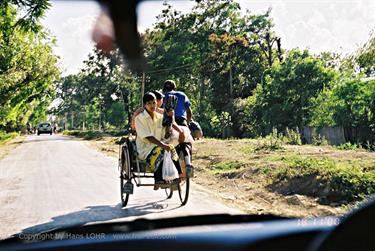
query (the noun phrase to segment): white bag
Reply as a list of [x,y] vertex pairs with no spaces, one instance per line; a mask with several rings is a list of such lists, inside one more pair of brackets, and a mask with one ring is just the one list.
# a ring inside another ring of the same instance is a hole
[[167,151],[165,151],[164,154],[164,159],[162,169],[162,176],[164,180],[169,181],[173,180],[179,177],[178,171],[177,170],[172,160],[171,156],[171,152]]

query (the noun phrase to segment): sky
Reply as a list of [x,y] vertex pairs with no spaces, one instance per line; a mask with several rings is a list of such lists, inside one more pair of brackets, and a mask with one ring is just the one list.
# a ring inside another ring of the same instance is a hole
[[[368,40],[370,32],[375,30],[375,1],[371,0],[236,0],[240,5],[244,14],[247,8],[254,14],[264,13],[270,7],[272,8],[271,17],[273,18],[277,35],[281,37],[282,47],[286,49],[299,48],[303,49],[307,48],[314,53],[325,51],[339,52],[345,55],[353,52]],[[41,23],[57,38],[57,43],[54,49],[55,53],[60,56],[60,64],[64,75],[77,73],[83,66],[83,62],[94,47],[91,37],[91,33],[96,19],[100,12],[100,6],[94,1],[52,1],[52,6]],[[163,8],[162,1],[144,1],[138,7],[138,29],[143,32],[146,28],[150,28]],[[194,5],[195,1],[183,1],[169,1],[175,8],[185,13],[189,11]]]

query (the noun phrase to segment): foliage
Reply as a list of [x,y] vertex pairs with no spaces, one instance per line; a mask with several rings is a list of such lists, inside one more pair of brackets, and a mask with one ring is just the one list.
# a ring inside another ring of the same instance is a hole
[[346,142],[346,143],[336,146],[337,149],[342,150],[357,150],[355,149],[361,148],[361,146],[354,143]]
[[371,142],[367,140],[365,144],[364,143],[364,147],[365,147],[367,151],[374,152],[375,150],[375,143],[371,143]]
[[7,133],[3,131],[0,131],[0,143],[3,143],[12,139],[18,136],[18,133],[13,132],[11,133]]
[[284,149],[283,144],[283,136],[280,132],[279,134],[276,128],[273,128],[272,133],[268,135],[264,138],[260,138],[257,145],[254,150],[255,151],[272,151]]
[[312,140],[312,145],[319,146],[327,146],[328,144],[328,143],[327,139],[323,136],[322,136],[319,134],[315,135],[313,135]]
[[374,29],[370,35],[370,39],[359,49],[354,57],[356,62],[360,68],[361,72],[362,72],[367,76],[375,76],[375,31]]
[[[223,112],[229,113],[233,121],[233,132],[237,133],[237,123],[234,109],[235,99],[249,97],[267,66],[269,57],[262,50],[267,44],[267,38],[273,40],[275,35],[272,31],[272,22],[269,11],[261,15],[253,15],[249,13],[241,15],[239,4],[229,0],[222,0],[218,1],[206,0],[196,5],[191,12],[184,14],[177,12],[168,4],[163,11],[153,29],[146,32],[143,36],[146,54],[151,69],[146,73],[147,77],[146,86],[151,89],[160,89],[163,82],[167,79],[175,79],[178,85],[177,89],[186,92],[193,104],[193,113],[195,117],[201,124],[208,136],[216,136],[219,131],[210,129],[211,119],[215,116],[220,117]],[[271,49],[271,58],[274,63],[274,51]]]
[[[166,3],[154,26],[141,35],[148,67],[144,74],[145,91],[159,90],[166,79],[176,80],[178,90],[185,92],[191,101],[194,119],[199,121],[206,136],[223,137],[256,137],[270,134],[273,127],[285,133],[286,143],[301,145],[300,135],[286,128],[337,126],[344,127],[346,135],[351,135],[349,140],[356,142],[359,137],[362,143],[368,139],[373,143],[375,126],[374,120],[375,100],[373,83],[360,80],[361,75],[356,75],[355,67],[359,66],[365,73],[373,66],[370,56],[373,50],[373,37],[354,55],[345,58],[336,53],[326,52],[315,55],[306,50],[293,49],[287,52],[280,47],[280,39],[275,32],[269,10],[262,14],[255,15],[250,12],[241,12],[239,4],[232,0],[205,0],[200,2],[188,13],[177,12],[171,5]],[[87,59],[81,73],[64,78],[57,86],[58,96],[62,102],[55,114],[71,128],[87,128],[92,129],[115,128],[124,128],[129,123],[132,113],[140,104],[140,88],[143,77],[126,70],[118,51],[113,51],[109,56],[96,49]],[[355,130],[363,133],[347,133]]]
[[287,55],[283,63],[274,66],[262,87],[262,91],[257,99],[259,100],[259,105],[264,109],[263,116],[264,121],[268,124],[268,127],[274,127],[281,129],[288,127],[292,128],[297,126],[301,127],[309,121],[310,113],[310,103],[311,99],[317,96],[322,91],[325,86],[329,86],[330,82],[335,78],[335,71],[325,68],[322,61],[310,55],[307,51],[301,52],[298,50],[292,50]]
[[231,117],[229,113],[227,112],[223,112],[218,116],[216,116],[216,115],[212,117],[210,123],[212,128],[216,135],[217,136],[222,136],[223,138],[227,137],[226,132],[226,130],[232,126]]
[[129,121],[133,110],[137,108],[134,104],[139,103],[139,97],[136,85],[137,77],[127,70],[124,69],[123,62],[118,50],[113,51],[108,55],[99,50],[95,49],[89,56],[85,62],[85,66],[79,74],[64,77],[57,85],[57,96],[61,103],[53,112],[60,117],[60,120],[65,121],[70,129],[74,128],[105,129],[106,127],[125,128],[124,121]]
[[264,128],[264,122],[262,119],[262,110],[258,102],[257,97],[259,96],[258,93],[262,92],[261,85],[258,85],[256,89],[253,91],[253,95],[245,99],[236,99],[235,104],[234,120],[236,125],[237,130],[242,133],[238,136],[245,137],[255,137],[261,134],[265,131]]
[[[45,117],[48,106],[54,97],[55,93],[53,83],[59,76],[59,71],[57,67],[57,58],[52,51],[53,40],[44,32],[39,24],[39,18],[42,16],[49,5],[47,1],[40,0],[38,1],[3,1],[0,4],[0,119],[0,128],[9,131],[20,130],[26,127],[27,124],[35,123],[39,120]],[[28,10],[26,15],[22,18],[18,18],[20,9]]]
[[374,138],[375,118],[374,114],[375,108],[375,81],[363,81],[359,79],[351,78],[350,79],[344,78],[345,79],[340,79],[328,89],[323,91],[317,98],[312,101],[311,118],[310,126],[341,126],[350,132],[356,129],[360,131],[355,135],[350,135],[349,140],[354,142],[359,141],[365,143],[367,139],[374,143]]
[[295,130],[294,130],[287,127],[285,132],[284,141],[286,144],[297,145],[302,145],[301,135],[297,126]]

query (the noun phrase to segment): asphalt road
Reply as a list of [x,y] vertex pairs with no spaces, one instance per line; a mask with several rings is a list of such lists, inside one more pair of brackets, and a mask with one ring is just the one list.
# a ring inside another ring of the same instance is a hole
[[188,204],[181,207],[177,192],[170,201],[166,199],[164,190],[154,191],[152,187],[135,187],[126,208],[121,208],[119,176],[117,165],[117,159],[109,157],[88,147],[85,142],[57,135],[32,135],[0,161],[0,240],[18,233],[32,234],[72,225],[80,225],[106,221],[128,221],[137,218],[163,218],[188,215],[222,213],[242,213],[238,210],[229,208],[221,203],[201,187],[192,183]]

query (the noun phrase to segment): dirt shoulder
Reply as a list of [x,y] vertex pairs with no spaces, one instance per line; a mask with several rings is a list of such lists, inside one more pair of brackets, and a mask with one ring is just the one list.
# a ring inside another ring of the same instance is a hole
[[26,136],[19,136],[11,140],[4,142],[0,143],[0,160],[4,158],[8,153],[19,145],[25,140]]
[[[301,146],[285,145],[282,150],[274,151],[254,151],[259,142],[251,139],[233,140],[205,139],[195,143],[193,149],[193,161],[196,171],[193,181],[205,188],[214,196],[231,206],[252,214],[265,214],[269,213],[279,215],[297,217],[313,217],[317,216],[342,215],[355,206],[357,202],[334,202],[326,201],[322,202],[322,195],[318,194],[307,195],[309,187],[304,187],[300,184],[301,189],[295,191],[291,189],[285,191],[285,181],[279,181],[283,186],[284,190],[279,189],[276,173],[292,159],[300,158],[310,160],[328,160],[341,165],[358,165],[375,166],[375,153],[370,153],[363,150],[350,151],[338,150],[330,146]],[[118,145],[115,144],[117,137],[101,137],[100,139],[87,141],[89,145],[113,157],[118,157]]]

